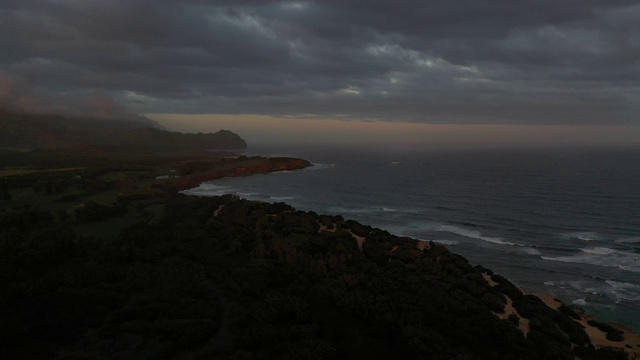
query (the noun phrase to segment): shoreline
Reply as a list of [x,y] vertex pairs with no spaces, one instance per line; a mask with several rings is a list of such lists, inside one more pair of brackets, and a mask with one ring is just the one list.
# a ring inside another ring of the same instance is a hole
[[[585,331],[595,346],[600,347],[612,348],[622,350],[629,354],[630,359],[636,359],[640,358],[640,335],[636,334],[633,330],[621,324],[615,323],[607,323],[612,327],[622,332],[624,337],[624,341],[619,342],[608,340],[606,337],[607,333],[590,324],[590,321],[601,322],[598,318],[585,312],[582,308],[578,308],[577,312],[580,316],[579,323],[583,326]],[[528,293],[539,298],[549,307],[558,310],[562,305],[567,306],[563,301],[556,298],[550,294],[540,293]]]
[[[538,298],[548,307],[559,312],[560,307],[568,307],[574,310],[579,315],[579,319],[573,319],[582,327],[589,338],[592,345],[597,349],[606,348],[626,352],[630,360],[640,359],[640,336],[631,329],[621,324],[614,323],[606,324],[619,331],[624,337],[624,341],[611,341],[606,338],[607,332],[601,330],[596,326],[588,323],[593,322],[601,323],[597,317],[588,314],[584,309],[569,305],[550,294],[538,292],[531,292],[526,290],[520,289],[524,295],[532,295]],[[300,169],[313,165],[309,165],[291,169],[282,169],[262,171],[253,173],[250,171],[245,174],[244,169],[239,172],[234,172],[229,176],[221,176],[210,178],[204,181],[209,181],[219,179],[223,177],[239,177],[250,176],[256,174],[264,174],[279,171]],[[507,302],[505,306],[504,314],[495,314],[502,319],[507,319],[509,314],[515,314],[519,315],[518,311],[513,307],[511,298],[507,297]],[[526,337],[529,330],[529,319],[521,316],[520,317],[520,327]],[[358,236],[352,233],[350,234],[357,240],[358,248],[362,251],[363,244],[366,242],[366,236]],[[429,248],[429,243],[418,239],[410,238],[409,239],[416,241],[418,249],[424,250]],[[483,271],[482,275],[490,286],[494,287],[498,285]],[[336,226],[332,230],[328,229],[325,225],[321,225],[320,231],[324,230],[326,231],[335,232]],[[258,201],[256,200],[248,200],[236,195],[240,199],[248,201]],[[217,216],[220,210],[219,208],[214,216]],[[194,188],[200,185],[202,182],[193,187],[188,188]],[[341,214],[326,216],[342,216]],[[403,236],[398,236],[398,238],[408,238]],[[293,158],[286,158],[290,160]]]
[[[389,317],[379,318],[377,323],[380,328],[422,329],[421,334],[445,334],[450,351],[475,351],[485,355],[498,350],[518,354],[518,345],[543,358],[556,358],[553,354],[569,354],[572,350],[565,337],[576,335],[576,325],[569,329],[556,330],[568,320],[567,314],[558,311],[542,300],[555,301],[551,295],[530,296],[520,293],[520,305],[511,301],[513,285],[500,276],[482,278],[483,269],[442,245],[393,234],[337,215],[319,215],[311,211],[296,210],[283,202],[272,204],[246,200],[234,195],[211,197],[180,194],[179,187],[221,178],[302,169],[311,165],[308,161],[291,158],[242,157],[234,160],[188,159],[169,163],[99,168],[82,173],[82,177],[69,174],[71,181],[86,183],[84,191],[95,190],[90,195],[78,194],[74,188],[40,197],[31,186],[14,193],[16,204],[38,200],[55,210],[56,206],[71,209],[90,209],[78,213],[77,219],[61,217],[55,221],[67,223],[74,234],[100,239],[125,266],[133,266],[127,274],[136,274],[140,263],[170,279],[177,275],[178,283],[190,284],[189,279],[202,278],[203,273],[223,264],[244,269],[253,275],[235,279],[228,284],[243,283],[246,289],[263,286],[269,291],[298,289],[300,298],[264,297],[263,291],[255,292],[256,304],[272,299],[277,309],[287,300],[293,306],[304,304],[314,311],[300,313],[303,320],[332,332],[345,319],[331,316],[338,308],[352,314],[350,334],[362,340],[362,349],[368,349],[376,342],[385,343],[388,338],[377,333],[360,333],[372,315],[388,312]],[[414,339],[425,339],[427,346],[421,349],[425,354],[435,350],[442,341],[411,331],[400,335],[409,350]],[[127,323],[128,300],[137,290],[125,291],[122,296],[124,302],[114,305],[111,315]],[[301,275],[314,286],[300,290],[296,282],[279,283],[275,288],[268,283],[276,278],[293,280]],[[590,359],[600,353],[579,340],[576,355]],[[341,350],[345,354],[354,346],[353,342],[342,346],[313,332],[308,335]],[[529,318],[508,316],[519,312],[531,318],[529,338],[518,330],[518,324],[529,325]],[[80,256],[97,250],[86,241],[77,241]],[[597,335],[595,327],[588,335],[589,341],[599,347],[607,346]],[[42,174],[13,180],[15,185],[42,180]],[[185,273],[175,271],[176,258],[191,264]],[[43,329],[37,318],[33,320],[25,313],[23,317],[33,329]],[[143,336],[152,336],[152,318],[144,324]],[[62,301],[65,311],[79,311],[72,301]],[[128,327],[124,326],[106,337],[126,336]],[[104,285],[101,281],[81,286],[84,292]],[[230,335],[227,322],[211,327]],[[73,257],[60,263],[72,268],[80,263]],[[313,296],[317,290],[331,301],[331,306]],[[91,204],[99,194],[103,203],[76,208],[75,204]],[[266,264],[285,273],[263,273]],[[64,289],[65,277],[55,278],[57,289]],[[119,227],[120,233],[105,234],[102,229]],[[210,284],[221,292],[230,291],[215,281]],[[184,314],[175,313],[176,321],[183,325]],[[462,330],[469,341],[460,342],[458,335]],[[201,304],[215,303],[216,299],[203,298]],[[28,298],[29,294],[18,293],[16,299]],[[233,309],[244,309],[251,305],[243,303]],[[111,318],[97,314],[101,323]],[[115,264],[110,260],[103,265],[108,269]],[[171,305],[162,311],[170,312],[177,307]],[[200,325],[192,324],[195,332],[201,331]],[[73,194],[77,194],[67,202],[59,202]],[[252,283],[249,279],[261,277],[266,278]],[[453,324],[470,324],[463,329]],[[207,276],[221,276],[214,270]],[[51,315],[63,313],[53,308]],[[37,342],[41,335],[27,340]],[[547,331],[558,334],[547,338]],[[212,292],[197,292],[204,297]],[[585,323],[595,318],[584,316]],[[582,340],[588,337],[578,330]],[[616,359],[624,358],[624,354],[616,354]],[[543,321],[543,325],[536,325],[536,319]],[[104,259],[94,254],[91,259]],[[123,210],[125,215],[111,210]],[[406,318],[402,314],[416,314]]]
[[[622,332],[624,341],[611,341],[606,338],[607,333],[588,323],[590,321],[601,322],[598,318],[587,313],[584,309],[567,304],[550,294],[538,292],[531,292],[520,288],[524,295],[532,295],[538,298],[549,308],[556,310],[563,306],[569,307],[577,312],[581,318],[573,319],[583,327],[591,342],[597,348],[610,348],[624,351],[628,354],[630,359],[640,358],[640,336],[631,329],[621,324],[614,323],[606,324]],[[203,182],[215,180],[225,177],[243,177],[258,174],[265,174],[278,171],[286,171],[302,169],[313,165],[307,161],[295,158],[262,158],[266,159],[278,159],[288,165],[271,168],[260,166],[246,168],[242,167],[226,172],[224,176],[219,172],[208,173],[201,177],[205,180],[183,190],[199,187]],[[513,308],[511,299],[507,297],[504,314],[495,314],[502,318],[507,318],[509,314],[518,314],[517,310]],[[520,316],[522,321],[520,325],[525,337],[529,327],[529,319]],[[418,239],[409,238],[417,242],[418,249],[428,249],[428,243]],[[499,284],[494,282],[483,271],[483,276],[490,286],[494,287]],[[357,236],[358,247],[362,250],[363,244],[367,237]],[[186,184],[193,185],[193,180]],[[406,237],[397,235],[400,239]],[[324,226],[320,228],[328,230]]]
[[[606,338],[608,333],[591,324],[596,323],[601,323],[597,317],[590,315],[583,309],[567,305],[566,303],[550,294],[537,292],[530,292],[523,289],[518,289],[525,295],[532,295],[538,298],[548,307],[554,310],[562,312],[561,307],[567,307],[572,309],[579,318],[573,318],[573,320],[581,325],[593,345],[597,348],[610,348],[616,350],[621,350],[627,353],[630,359],[634,360],[640,358],[640,335],[636,334],[633,330],[621,324],[613,323],[605,323],[623,334],[624,341],[612,341]],[[504,314],[495,314],[502,319],[506,319],[510,315],[517,315],[521,321],[519,326],[525,336],[526,336],[529,330],[529,320],[521,316],[513,306],[512,299],[507,296],[507,301]],[[491,287],[495,287],[500,285],[494,281],[485,269],[482,273],[483,277]]]
[[236,161],[247,161],[247,163],[216,170],[199,172],[197,173],[174,179],[173,184],[179,192],[199,187],[202,183],[228,177],[245,177],[260,174],[266,174],[276,172],[298,170],[313,166],[309,161],[297,158],[285,157],[254,157],[244,159],[239,157]]

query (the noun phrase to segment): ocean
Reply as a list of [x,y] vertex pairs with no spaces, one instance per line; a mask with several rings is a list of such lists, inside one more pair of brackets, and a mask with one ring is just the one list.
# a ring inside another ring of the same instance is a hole
[[271,146],[250,147],[246,155],[291,156],[310,160],[314,166],[304,170],[240,178],[226,178],[204,184],[186,193],[203,196],[212,196],[230,193],[249,199],[273,202],[285,202],[300,210],[337,215],[386,230],[394,234],[443,244],[451,250],[508,278],[518,286],[529,291],[549,293],[569,304],[577,305],[604,321],[621,323],[640,333],[640,147],[626,146],[569,147],[545,146],[524,148],[496,147],[397,146],[387,145],[355,146]]

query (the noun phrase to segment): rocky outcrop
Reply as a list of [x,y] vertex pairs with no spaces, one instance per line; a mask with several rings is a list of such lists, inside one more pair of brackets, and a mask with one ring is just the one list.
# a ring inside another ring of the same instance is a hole
[[288,171],[297,170],[312,166],[310,162],[302,159],[292,158],[277,157],[275,158],[254,158],[244,163],[241,162],[235,166],[223,168],[217,168],[211,171],[207,171],[183,177],[175,180],[174,185],[180,190],[184,190],[195,187],[206,181],[210,181],[226,177],[240,177],[249,176],[257,174],[263,174],[280,171]]

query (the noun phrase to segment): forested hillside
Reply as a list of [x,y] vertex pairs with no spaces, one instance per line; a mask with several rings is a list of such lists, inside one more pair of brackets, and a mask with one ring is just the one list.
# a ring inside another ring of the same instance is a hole
[[[163,218],[152,222],[142,219],[114,235],[92,236],[77,230],[105,218],[117,218],[136,207],[125,199],[112,206],[91,205],[78,208],[74,214],[58,214],[32,207],[4,208],[0,216],[0,357],[81,359],[96,358],[123,359],[274,359],[575,359],[627,359],[626,354],[609,350],[595,350],[581,326],[576,321],[582,314],[570,308],[551,309],[534,295],[526,295],[504,278],[480,267],[473,267],[464,258],[439,245],[396,236],[340,217],[297,211],[283,203],[271,204],[241,200],[234,196],[198,198],[176,194],[163,201]],[[516,309],[507,317],[507,304]]]

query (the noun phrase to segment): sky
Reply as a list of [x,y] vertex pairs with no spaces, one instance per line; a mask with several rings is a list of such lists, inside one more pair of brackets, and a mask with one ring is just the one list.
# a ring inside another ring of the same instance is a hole
[[613,139],[639,140],[640,112],[640,1],[613,0],[461,0],[457,1],[361,0],[287,1],[257,0],[0,0],[0,103],[19,108],[63,112],[78,106],[103,114],[130,112],[143,114],[179,129],[205,129],[221,126],[257,131],[282,128],[282,132],[324,131],[328,134],[379,128],[379,135],[427,133],[466,131],[491,137],[493,129],[517,129],[523,135],[553,131],[559,140],[578,125],[574,138],[593,137],[607,128]]

